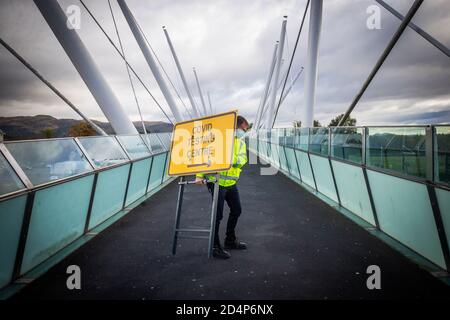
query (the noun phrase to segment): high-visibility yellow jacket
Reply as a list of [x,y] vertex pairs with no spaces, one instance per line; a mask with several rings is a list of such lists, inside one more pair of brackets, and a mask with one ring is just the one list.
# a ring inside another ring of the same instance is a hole
[[[229,187],[237,183],[240,175],[241,169],[248,161],[247,156],[247,148],[244,139],[240,139],[235,137],[233,149],[233,157],[232,166],[229,170],[225,171],[219,172],[219,186]],[[215,181],[215,174],[205,174],[201,173],[196,175],[196,176],[201,178],[205,178],[209,181]]]

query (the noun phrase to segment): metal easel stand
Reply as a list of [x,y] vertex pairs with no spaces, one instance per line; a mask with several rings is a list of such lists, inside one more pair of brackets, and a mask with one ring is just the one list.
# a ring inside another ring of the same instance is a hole
[[[184,190],[185,186],[191,184],[195,184],[195,181],[186,181],[185,177],[181,177],[179,183],[179,190],[177,199],[177,203],[174,229],[173,240],[172,254],[175,255],[176,253],[178,239],[209,239],[208,250],[208,258],[211,258],[213,250],[215,229],[216,223],[216,216],[218,199],[219,183],[218,185],[219,178],[219,174],[216,174],[216,178],[214,182],[213,199],[212,203],[211,212],[210,228],[208,229],[180,228],[181,213],[183,198]],[[207,234],[209,235],[192,235],[193,233]],[[186,235],[179,233],[187,233]]]

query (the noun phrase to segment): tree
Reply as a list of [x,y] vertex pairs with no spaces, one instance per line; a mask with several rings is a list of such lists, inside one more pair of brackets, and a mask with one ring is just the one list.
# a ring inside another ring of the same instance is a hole
[[[330,121],[328,127],[333,127],[338,126],[339,122],[340,122],[344,115],[345,114],[340,114]],[[354,118],[352,118],[349,116],[344,122],[341,126],[355,126],[357,122],[358,121]]]
[[[302,121],[300,120],[294,120],[293,122],[293,126],[294,128],[298,128],[302,127]],[[313,127],[320,127],[322,126],[318,120],[314,120],[313,123]]]
[[68,135],[73,137],[86,136],[92,136],[97,134],[97,133],[89,124],[84,122],[80,122],[80,123],[74,125],[69,128]]
[[300,120],[294,120],[293,123],[293,127],[295,128],[299,128],[301,127],[302,121]]
[[41,133],[43,137],[43,138],[48,139],[53,138],[54,136],[54,129],[50,128],[46,128],[42,130]]

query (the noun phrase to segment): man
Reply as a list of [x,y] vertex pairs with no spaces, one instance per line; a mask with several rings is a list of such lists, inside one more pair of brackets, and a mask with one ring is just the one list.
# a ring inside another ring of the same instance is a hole
[[[224,244],[226,249],[231,249],[242,250],[248,248],[245,243],[238,240],[235,233],[237,222],[242,210],[240,200],[237,184],[242,167],[247,163],[247,151],[246,144],[243,138],[245,133],[248,129],[249,125],[246,119],[242,116],[238,116],[236,126],[237,128],[234,142],[232,167],[227,171],[219,172],[219,185],[215,232],[214,241],[213,256],[217,258],[226,259],[231,257],[230,253],[222,248],[219,237],[219,230],[220,222],[223,216],[224,202],[226,201],[230,209],[227,225],[226,237]],[[196,174],[196,183],[201,184],[206,182],[208,190],[213,196],[214,185],[211,181],[215,180],[215,175]]]

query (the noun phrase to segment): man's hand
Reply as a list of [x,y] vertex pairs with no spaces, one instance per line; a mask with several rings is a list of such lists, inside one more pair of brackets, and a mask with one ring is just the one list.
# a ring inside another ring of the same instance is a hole
[[206,182],[207,181],[203,178],[197,177],[196,176],[195,183],[196,184],[200,185],[201,184],[205,184]]

